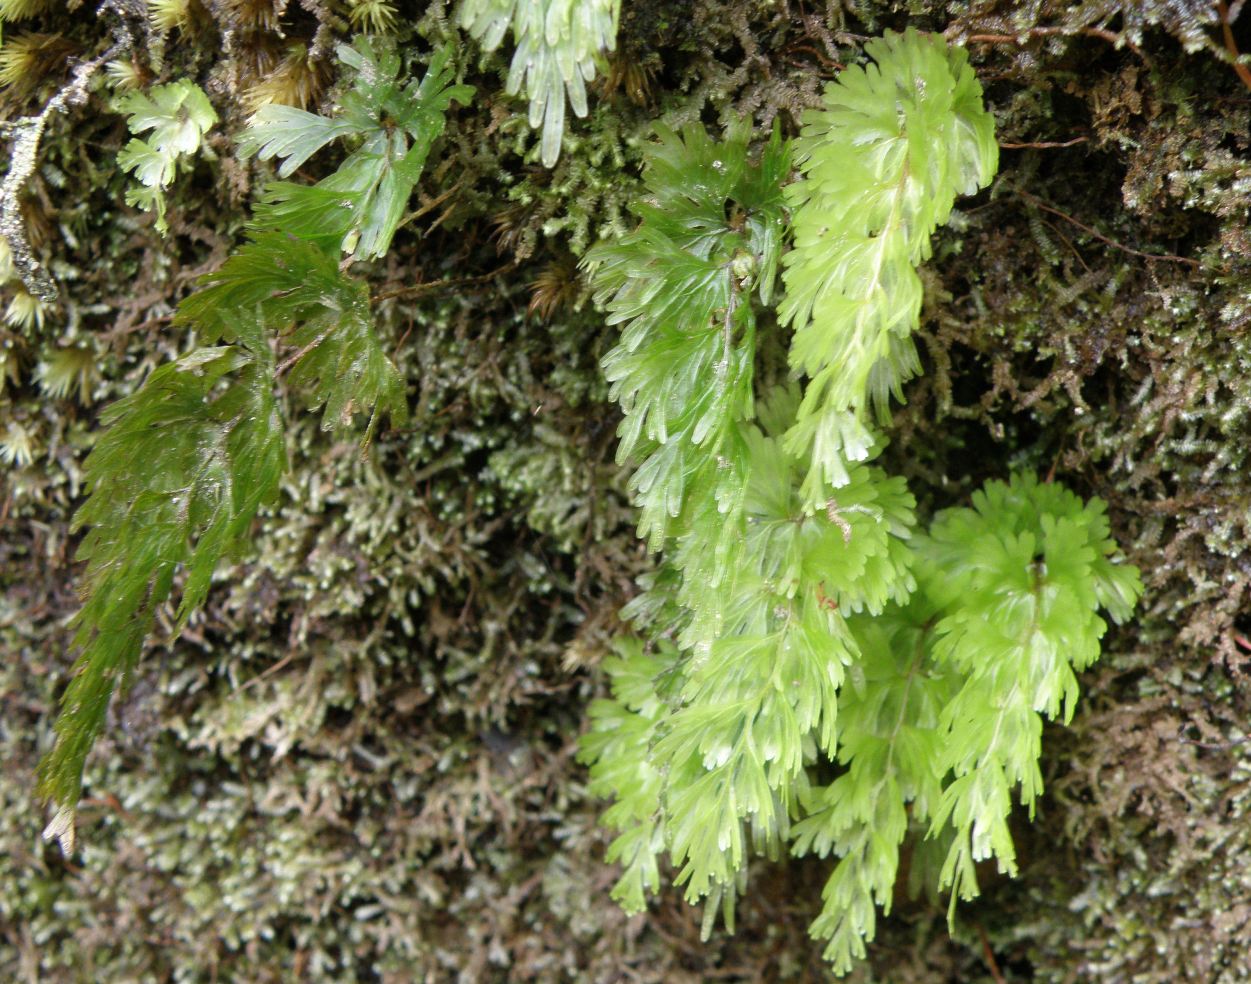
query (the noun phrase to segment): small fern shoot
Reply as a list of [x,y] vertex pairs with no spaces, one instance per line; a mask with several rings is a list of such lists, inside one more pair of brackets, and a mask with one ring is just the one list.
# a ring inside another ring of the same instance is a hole
[[[128,92],[117,101],[117,109],[128,114],[128,128],[135,135],[118,155],[118,164],[123,171],[133,172],[138,183],[125,193],[127,203],[156,213],[156,230],[162,233],[168,232],[164,192],[175,180],[179,166],[200,148],[205,134],[217,121],[217,115],[204,92],[193,82],[185,79],[154,87],[148,92]],[[151,130],[143,140],[137,136]]]
[[293,107],[273,104],[261,107],[240,139],[241,155],[280,159],[279,178],[290,177],[312,156],[335,139],[346,138],[359,144],[333,174],[311,186],[282,180],[268,185],[264,203],[255,210],[254,229],[280,230],[312,241],[329,242],[360,260],[384,256],[401,221],[432,146],[444,130],[446,113],[454,101],[465,105],[473,95],[472,87],[452,84],[451,50],[448,46],[435,53],[423,79],[400,82],[401,60],[393,45],[361,35],[352,45],[340,45],[337,55],[354,76],[351,86],[342,98],[339,112],[331,119]]

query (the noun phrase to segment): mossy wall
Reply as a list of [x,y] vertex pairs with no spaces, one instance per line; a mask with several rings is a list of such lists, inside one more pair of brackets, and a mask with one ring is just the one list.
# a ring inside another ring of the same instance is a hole
[[[122,201],[125,181],[113,161],[127,134],[102,97],[52,122],[24,208],[34,247],[61,282],[61,299],[37,318],[3,327],[0,519],[0,979],[19,981],[585,981],[818,980],[828,976],[805,929],[819,902],[823,862],[756,863],[736,937],[699,942],[699,915],[668,890],[646,916],[627,920],[607,898],[614,877],[573,750],[615,613],[647,566],[613,457],[616,416],[596,367],[614,333],[589,306],[575,266],[587,243],[621,228],[652,121],[722,123],[745,116],[789,131],[838,66],[858,58],[864,37],[912,23],[969,44],[1005,147],[997,184],[959,211],[925,270],[924,378],[911,384],[887,454],[927,510],[961,501],[985,479],[1024,465],[1108,501],[1115,533],[1149,585],[1137,622],[1112,634],[1073,725],[1045,735],[1047,791],[1034,826],[1020,818],[1021,880],[984,873],[984,898],[960,911],[954,942],[947,939],[944,904],[900,897],[861,981],[1243,981],[1251,979],[1251,760],[1244,742],[1251,666],[1251,91],[1232,66],[1215,11],[1207,3],[832,3],[624,0],[618,55],[553,171],[537,165],[536,139],[501,83],[508,62],[460,40],[460,68],[480,96],[455,116],[420,189],[420,215],[369,275],[384,333],[409,381],[412,426],[380,433],[366,455],[301,421],[291,436],[292,473],[245,555],[221,573],[208,607],[173,646],[153,644],[89,766],[76,855],[43,844],[32,778],[70,662],[65,622],[75,608],[70,518],[98,410],[193,341],[168,327],[173,304],[238,241],[261,172],[234,159],[233,137],[264,86],[324,100],[332,61],[306,61],[321,19],[331,36],[349,33],[346,5],[191,2],[184,25],[134,61],[141,76],[199,80],[224,119],[203,159],[173,189],[168,239]],[[29,30],[52,36],[0,95],[6,119],[39,108],[67,77],[65,55],[101,51],[108,26],[57,2],[35,19],[5,26],[6,45]],[[451,6],[401,5],[398,37],[421,50],[456,35]],[[1251,15],[1243,15],[1232,41],[1251,50]],[[69,364],[81,388],[57,386]]]

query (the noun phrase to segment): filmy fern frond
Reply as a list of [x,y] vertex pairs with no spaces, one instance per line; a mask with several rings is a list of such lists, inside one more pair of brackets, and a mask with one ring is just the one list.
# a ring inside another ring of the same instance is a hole
[[1075,673],[1096,661],[1107,626],[1097,612],[1103,606],[1118,623],[1128,617],[1142,589],[1136,568],[1114,562],[1117,546],[1110,536],[1102,502],[1085,502],[1056,484],[1041,484],[1031,476],[1017,476],[1009,483],[990,482],[974,499],[972,508],[941,512],[919,550],[924,589],[945,614],[936,627],[935,661],[962,674],[964,684],[943,711],[943,762],[953,777],[932,819],[935,830],[950,822],[957,832],[940,878],[943,886],[968,899],[976,894],[975,862],[996,856],[1002,870],[1015,873],[1015,857],[1007,822],[1013,787],[1030,811],[1043,786],[1039,767],[1042,715],[1070,720],[1079,691]]
[[[623,324],[621,342],[604,358],[605,373],[626,415],[620,429],[619,460],[641,461],[631,483],[641,508],[640,533],[657,550],[683,511],[691,489],[701,488],[716,498],[741,495],[743,450],[736,423],[753,415],[752,385],[756,319],[752,297],[770,298],[784,231],[780,181],[790,168],[787,148],[776,132],[755,163],[749,162],[746,133],[733,133],[718,144],[699,126],[679,134],[660,128],[644,176],[647,196],[632,208],[641,219],[638,229],[617,241],[596,246],[585,258],[598,302],[607,305],[610,323]],[[736,511],[727,499],[724,512]]]
[[793,854],[835,855],[838,860],[823,890],[823,909],[811,927],[812,936],[828,940],[824,953],[836,973],[845,973],[865,955],[865,944],[874,940],[878,907],[889,913],[894,895],[900,849],[911,824],[931,817],[942,791],[939,715],[954,690],[952,676],[936,670],[931,661],[930,613],[915,598],[910,605],[893,605],[876,617],[861,615],[850,622],[862,658],[839,693],[840,747],[836,758],[845,771],[828,786],[813,788],[803,800],[803,817],[793,826]]
[[102,726],[108,702],[116,687],[126,685],[159,606],[170,596],[178,569],[186,571],[178,611],[179,626],[203,600],[216,564],[242,539],[260,506],[274,497],[285,465],[283,431],[273,391],[269,350],[254,322],[243,345],[201,349],[155,370],[139,391],[113,405],[103,415],[105,430],[85,463],[85,477],[90,496],[73,520],[75,528],[90,526],[77,555],[88,563],[83,582],[86,600],[73,622],[80,655],[56,725],[57,741],[40,766],[38,792],[59,807],[51,830],[73,844],[72,815],[80,793],[84,760]]
[[678,655],[672,646],[661,645],[656,654],[645,651],[638,639],[628,637],[617,640],[615,656],[605,662],[604,668],[612,682],[612,698],[594,702],[589,709],[591,729],[579,747],[578,759],[591,766],[590,794],[616,800],[601,818],[604,824],[621,832],[609,849],[608,861],[622,863],[623,873],[613,891],[613,897],[630,914],[644,910],[647,893],[659,890],[658,857],[663,853],[665,844],[660,802],[664,777],[651,759],[650,750],[666,708],[656,691],[656,679],[676,664]]
[[185,79],[154,87],[148,92],[128,92],[117,101],[117,110],[128,114],[128,128],[136,136],[118,153],[118,165],[124,171],[132,172],[139,183],[127,192],[126,199],[128,203],[157,213],[156,227],[159,232],[167,231],[164,192],[174,181],[180,163],[200,148],[204,135],[217,121],[217,116],[204,92],[192,82]]
[[374,330],[366,285],[343,274],[336,254],[305,240],[281,232],[263,232],[231,256],[222,267],[200,279],[201,289],[182,303],[176,316],[176,323],[197,326],[208,339],[234,339],[240,311],[256,310],[266,330],[294,348],[290,380],[294,389],[306,395],[312,410],[325,406],[324,428],[337,430],[350,425],[356,412],[369,416],[371,429],[378,415],[386,412],[398,426],[408,419],[402,379],[380,343]]
[[544,166],[553,167],[559,158],[565,119],[566,95],[575,115],[583,118],[588,112],[586,83],[594,79],[599,58],[615,48],[621,0],[462,0],[459,17],[461,26],[480,42],[486,53],[496,51],[510,27],[516,44],[506,85],[508,95],[520,93],[523,82],[529,103],[529,122],[532,129],[542,126],[541,159]]
[[385,255],[433,145],[445,128],[447,112],[453,102],[465,105],[473,95],[472,87],[452,84],[451,48],[436,51],[422,80],[401,81],[401,61],[392,44],[359,36],[352,45],[339,46],[339,59],[353,74],[352,84],[342,97],[340,109],[333,119],[290,107],[271,105],[260,108],[239,141],[243,157],[280,158],[279,177],[289,177],[313,155],[336,139],[349,138],[358,144],[332,175],[311,186],[282,181],[271,183],[265,191],[264,203],[256,209],[253,229],[280,230],[310,240],[331,243],[361,260]]
[[1078,691],[1075,672],[1096,660],[1106,625],[1097,612],[1104,607],[1117,622],[1129,616],[1141,588],[1136,569],[1119,562],[1100,501],[1085,503],[1064,488],[1017,474],[1009,483],[992,482],[974,496],[973,507],[947,510],[937,516],[928,534],[915,539],[917,589],[905,606],[892,606],[879,617],[852,620],[864,668],[839,694],[842,742],[837,758],[847,772],[805,801],[807,816],[795,825],[794,853],[838,854],[812,933],[828,940],[826,955],[839,973],[849,970],[875,932],[876,906],[889,910],[901,844],[911,822],[948,844],[936,887],[952,889],[952,901],[976,897],[975,863],[995,856],[1004,872],[1016,873],[1014,849],[1007,821],[1014,795],[1031,810],[1043,787],[1039,765],[1042,716],[1071,715]]
[[946,220],[957,195],[969,194],[988,183],[998,165],[992,118],[982,105],[981,89],[962,49],[949,49],[940,36],[924,36],[911,29],[867,43],[866,50],[877,64],[848,68],[825,91],[823,109],[808,113],[795,151],[804,178],[789,186],[787,200],[793,211],[794,249],[785,257],[785,293],[778,314],[795,328],[790,357],[792,369],[809,377],[802,407],[788,439],[789,448],[812,461],[804,489],[810,508],[818,508],[824,484],[845,481],[845,462],[867,458],[874,441],[868,418],[871,409],[885,422],[891,395],[902,400],[902,383],[920,370],[911,336],[918,322],[923,291],[915,267],[929,257],[931,233]]
[[[745,438],[750,466],[743,510],[743,534],[721,559],[707,530],[697,525],[673,547],[673,563],[683,571],[678,597],[692,615],[679,640],[690,651],[678,704],[663,728],[653,754],[667,766],[666,822],[671,850],[692,902],[708,894],[731,892],[748,843],[771,854],[784,842],[806,758],[814,749],[832,757],[838,745],[838,694],[848,668],[856,666],[860,654],[846,617],[861,609],[878,613],[887,602],[905,600],[912,584],[906,540],[912,528],[912,500],[902,481],[862,465],[853,466],[852,480],[824,512],[807,515],[797,494],[799,465],[785,452],[780,439],[748,425]],[[785,393],[781,402],[795,406]]]

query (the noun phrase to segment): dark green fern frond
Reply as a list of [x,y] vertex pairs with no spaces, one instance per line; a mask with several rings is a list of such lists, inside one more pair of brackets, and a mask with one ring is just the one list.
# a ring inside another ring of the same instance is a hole
[[88,564],[83,581],[85,602],[74,620],[74,642],[81,654],[63,699],[55,746],[41,764],[38,791],[59,807],[51,831],[72,843],[72,811],[79,797],[84,759],[100,731],[111,694],[129,679],[158,607],[170,596],[177,572],[186,571],[177,613],[179,628],[203,600],[216,565],[244,537],[259,507],[273,498],[285,465],[284,430],[272,387],[272,364],[257,323],[237,330],[242,345],[202,349],[155,370],[139,391],[113,405],[103,415],[105,430],[85,464],[85,478],[90,497],[75,516],[74,527],[90,527],[77,553]]
[[467,104],[473,94],[473,87],[452,84],[451,49],[446,47],[435,53],[421,82],[401,80],[401,61],[392,44],[359,36],[353,44],[338,47],[339,60],[354,74],[334,119],[286,106],[268,105],[257,111],[240,140],[241,155],[280,159],[279,177],[289,177],[314,154],[337,139],[349,139],[358,145],[333,174],[312,186],[280,181],[267,186],[263,204],[256,209],[253,227],[258,230],[280,230],[312,240],[330,241],[360,260],[384,255],[401,221],[432,146],[444,130],[447,112],[453,102]]
[[[244,149],[286,159],[286,172],[333,139],[348,136],[364,141],[337,172],[314,188],[283,183],[269,197],[278,204],[260,208],[254,237],[200,284],[201,289],[182,303],[174,319],[223,347],[201,349],[153,372],[140,391],[105,412],[106,431],[86,464],[91,497],[76,516],[75,525],[90,527],[79,554],[88,563],[74,643],[81,653],[57,723],[58,741],[41,766],[40,792],[59,808],[48,833],[72,842],[74,807],[80,794],[85,757],[101,728],[109,699],[132,672],[159,606],[168,599],[180,571],[185,577],[177,625],[202,603],[216,565],[243,537],[260,504],[273,496],[284,467],[284,427],[273,396],[278,378],[289,369],[290,387],[323,413],[324,428],[345,428],[360,414],[369,419],[366,440],[383,412],[400,424],[408,417],[403,381],[374,332],[366,285],[344,275],[339,257],[341,247],[372,257],[386,251],[452,99],[464,99],[468,89],[449,86],[448,52],[437,54],[423,82],[400,83],[398,55],[362,39],[339,55],[358,75],[335,121],[277,106],[262,112]],[[274,365],[273,341],[288,353],[281,366]],[[154,125],[175,126],[163,116]]]
[[211,339],[233,339],[239,311],[257,310],[265,327],[294,350],[290,358],[292,386],[306,397],[312,410],[325,406],[325,429],[348,427],[357,413],[369,416],[371,429],[378,415],[386,412],[398,426],[406,422],[408,410],[402,379],[380,343],[373,328],[367,285],[343,274],[335,252],[286,233],[266,231],[241,248],[220,268],[201,279],[202,289],[182,303],[175,322],[196,325]]

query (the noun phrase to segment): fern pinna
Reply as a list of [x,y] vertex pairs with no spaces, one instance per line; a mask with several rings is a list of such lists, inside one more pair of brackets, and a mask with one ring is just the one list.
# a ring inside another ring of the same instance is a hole
[[[985,486],[971,508],[942,511],[920,532],[906,484],[873,464],[891,399],[920,367],[910,335],[918,324],[922,291],[916,269],[957,198],[989,183],[998,163],[992,121],[964,52],[910,30],[866,45],[874,64],[844,70],[790,148],[775,134],[754,158],[742,129],[716,144],[697,126],[678,136],[663,129],[651,154],[634,233],[593,249],[585,260],[599,299],[623,334],[603,363],[623,412],[620,454],[637,466],[630,485],[640,510],[640,532],[663,559],[625,611],[648,640],[624,638],[606,665],[613,696],[596,703],[580,755],[591,766],[592,792],[617,800],[603,819],[620,832],[608,855],[625,869],[613,894],[631,912],[660,886],[660,855],[668,854],[689,901],[705,900],[705,931],[720,908],[730,926],[750,852],[835,855],[821,913],[811,928],[837,972],[849,971],[874,936],[877,908],[890,909],[901,843],[912,828],[938,862],[936,884],[965,899],[977,894],[974,863],[994,856],[1004,871],[1016,870],[1007,824],[1013,795],[1031,807],[1041,790],[1039,738],[1043,716],[1072,715],[1077,672],[1098,657],[1105,609],[1116,622],[1128,618],[1140,590],[1137,572],[1118,558],[1102,505],[1022,474]],[[757,389],[756,324],[774,289],[780,259],[785,289],[777,314],[793,328],[789,365],[809,382]],[[836,765],[836,779],[818,786],[811,768],[823,759]],[[788,184],[793,156],[801,174]]]
[[[333,174],[314,185],[273,182],[255,213],[251,239],[179,306],[175,321],[194,329],[206,345],[153,372],[140,389],[104,412],[104,431],[84,465],[88,499],[75,517],[75,527],[90,527],[77,553],[86,563],[83,606],[74,619],[74,641],[80,653],[56,726],[56,743],[40,764],[38,791],[58,808],[47,833],[71,845],[85,759],[100,730],[113,692],[128,681],[160,606],[174,593],[181,572],[176,629],[203,603],[217,562],[242,548],[259,507],[273,501],[286,466],[285,425],[277,388],[282,380],[313,410],[322,409],[325,429],[347,429],[358,416],[368,418],[367,436],[381,415],[403,424],[408,410],[402,379],[374,332],[367,287],[344,273],[343,252],[363,259],[384,255],[452,100],[466,103],[473,90],[450,84],[449,51],[436,52],[422,81],[403,81],[396,51],[363,38],[338,50],[351,79],[334,119],[279,106],[259,111],[241,142],[243,151],[284,160],[279,172],[284,177],[334,139],[350,140],[355,147]],[[287,356],[275,362],[275,341]]]

